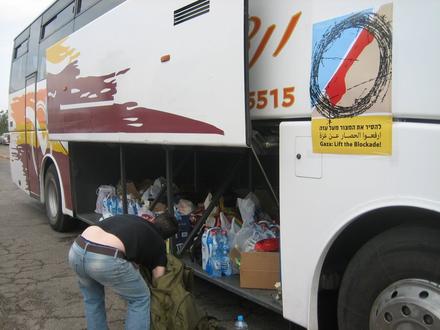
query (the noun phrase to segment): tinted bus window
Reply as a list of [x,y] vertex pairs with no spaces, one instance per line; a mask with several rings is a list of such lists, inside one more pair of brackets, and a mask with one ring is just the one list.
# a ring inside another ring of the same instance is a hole
[[25,79],[26,63],[27,55],[25,54],[16,59],[12,62],[11,70],[10,89],[10,93],[12,93],[19,90],[24,88],[25,86]]
[[77,11],[78,13],[82,12],[86,10],[93,5],[99,1],[101,0],[79,0],[79,6]]
[[45,39],[40,42],[39,50],[38,71],[38,78],[37,76],[38,81],[46,78],[46,49],[48,48],[63,38],[69,35],[73,32],[73,20],[71,22],[65,25],[54,33]]
[[73,2],[61,11],[46,23],[43,26],[42,30],[41,39],[43,39],[50,35],[64,25],[73,19],[74,15],[74,2]]
[[16,59],[20,57],[28,51],[28,40],[23,41],[21,44],[16,47],[15,46],[14,55],[14,59]]
[[32,24],[30,28],[30,34],[28,47],[27,66],[26,72],[26,76],[37,71],[38,57],[39,40],[40,34],[41,21],[41,17],[40,17],[33,23]]
[[81,0],[78,15],[75,19],[75,31],[82,27],[91,22],[113,8],[125,1],[126,0],[104,0],[106,1],[98,0]]

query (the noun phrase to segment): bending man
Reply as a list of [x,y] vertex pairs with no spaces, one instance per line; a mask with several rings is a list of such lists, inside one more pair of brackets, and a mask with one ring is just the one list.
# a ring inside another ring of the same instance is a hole
[[90,226],[75,240],[69,252],[69,264],[78,276],[78,282],[84,298],[87,326],[89,330],[96,330],[108,329],[106,318],[104,287],[109,287],[128,302],[125,329],[150,329],[150,292],[138,269],[138,264],[146,266],[152,273],[153,277],[158,278],[165,273],[167,257],[164,239],[169,238],[177,232],[178,225],[175,219],[167,214],[156,217],[154,224],[134,215],[120,215],[108,218],[96,225]]

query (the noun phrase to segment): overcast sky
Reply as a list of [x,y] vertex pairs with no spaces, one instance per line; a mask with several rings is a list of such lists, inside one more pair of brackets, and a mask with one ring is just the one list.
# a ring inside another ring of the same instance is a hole
[[13,44],[13,39],[31,23],[34,19],[54,2],[54,0],[0,0],[0,109],[8,109],[8,90],[9,82],[10,66]]

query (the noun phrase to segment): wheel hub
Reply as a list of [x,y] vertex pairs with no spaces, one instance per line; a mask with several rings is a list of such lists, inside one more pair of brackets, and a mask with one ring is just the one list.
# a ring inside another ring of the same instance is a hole
[[49,211],[50,215],[52,218],[56,216],[58,209],[58,205],[57,192],[55,186],[53,182],[50,182],[49,186],[48,187],[48,201]]
[[381,292],[373,304],[370,315],[370,330],[423,330],[427,329],[432,330],[440,330],[440,286],[439,284],[419,279],[406,279],[394,283]]

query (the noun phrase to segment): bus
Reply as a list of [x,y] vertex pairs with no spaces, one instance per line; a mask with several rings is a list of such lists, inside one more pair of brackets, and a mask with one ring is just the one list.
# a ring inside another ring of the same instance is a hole
[[[57,0],[14,39],[9,96],[10,165],[13,183],[45,205],[50,226],[57,231],[68,231],[77,219],[96,225],[103,215],[96,212],[96,191],[103,185],[119,186],[123,214],[128,212],[127,192],[138,182],[163,177],[160,192],[152,204],[172,211],[179,195],[198,203],[210,192],[213,197],[193,223],[178,250],[174,241],[170,247],[198,276],[283,315],[289,321],[307,329],[438,329],[440,325],[440,188],[440,107],[435,88],[439,73],[440,45],[435,41],[440,30],[440,3],[435,0],[418,1],[368,0],[179,0],[161,1],[129,0]],[[282,299],[274,300],[275,289],[254,289],[240,284],[240,275],[212,279],[200,266],[198,242],[208,219],[217,206],[234,208],[236,197],[242,198],[251,192],[258,196],[262,208],[280,228],[279,266],[252,272],[254,277],[265,278],[265,271],[278,272]]]

